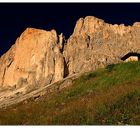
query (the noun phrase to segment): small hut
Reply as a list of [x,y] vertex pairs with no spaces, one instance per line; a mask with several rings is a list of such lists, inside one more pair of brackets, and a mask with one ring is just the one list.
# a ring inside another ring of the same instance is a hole
[[130,52],[128,53],[120,59],[124,61],[126,62],[137,61],[139,61],[140,59],[140,54],[138,53]]

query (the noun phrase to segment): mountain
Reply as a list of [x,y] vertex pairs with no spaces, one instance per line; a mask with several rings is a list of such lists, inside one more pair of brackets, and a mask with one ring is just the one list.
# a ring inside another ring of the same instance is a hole
[[[99,68],[102,68],[110,64],[118,63],[123,61],[122,58],[126,55],[130,53],[140,53],[140,34],[140,24],[138,21],[131,26],[119,25],[113,25],[106,23],[102,20],[92,16],[87,16],[87,17],[79,19],[76,24],[72,35],[66,40],[63,34],[58,35],[54,29],[50,31],[40,30],[42,29],[27,28],[16,41],[14,45],[10,49],[8,52],[1,56],[0,61],[0,105],[1,107],[13,104],[34,96],[40,96],[40,93],[36,91],[35,93],[31,92],[37,90],[42,90],[60,81],[68,81],[69,77],[75,77],[75,75],[79,75],[86,72],[93,71]],[[69,82],[66,82],[65,86],[69,85]]]

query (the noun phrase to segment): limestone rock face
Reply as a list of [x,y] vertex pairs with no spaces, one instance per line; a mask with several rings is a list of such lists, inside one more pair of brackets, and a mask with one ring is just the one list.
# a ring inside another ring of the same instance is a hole
[[135,52],[140,53],[140,22],[135,22],[132,26],[118,25],[116,24],[114,25],[106,23],[102,20],[92,16],[88,16],[84,18],[80,18],[77,22],[72,35],[66,40],[62,33],[58,36],[55,30],[48,31],[31,28],[27,28],[16,41],[9,51],[0,58],[0,87],[7,87],[9,86],[19,88],[23,87],[27,85],[47,85],[51,83],[55,82],[72,75],[76,73],[82,73],[100,68],[105,66],[109,64],[121,62],[121,58],[126,54],[130,52]]
[[5,54],[1,57],[0,62],[0,86],[14,86],[19,87],[23,86],[27,84],[32,84],[36,82],[39,83],[49,84],[56,81],[60,80],[63,78],[64,70],[64,61],[63,56],[60,52],[60,48],[56,31],[55,30],[47,31],[36,29],[31,28],[27,28],[16,41],[16,42],[12,48]]
[[112,25],[104,22],[104,21],[94,17],[90,16],[84,18],[80,18],[77,22],[73,33],[68,40],[67,43],[64,48],[64,55],[67,66],[69,71],[69,75],[71,75],[75,73],[90,71],[103,67],[109,64],[116,63],[120,62],[122,57],[129,52],[139,52],[140,54],[140,23],[136,23],[135,22],[133,26],[124,26],[123,24],[119,25]]

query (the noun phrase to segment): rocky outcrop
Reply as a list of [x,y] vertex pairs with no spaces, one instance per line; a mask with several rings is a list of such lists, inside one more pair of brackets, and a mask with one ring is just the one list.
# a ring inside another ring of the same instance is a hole
[[77,22],[73,33],[66,42],[65,38],[63,34],[57,35],[55,30],[48,31],[30,28],[27,28],[16,41],[9,51],[0,58],[0,87],[15,87],[16,89],[30,85],[39,86],[49,85],[50,84],[77,73],[82,73],[106,66],[106,65],[120,62],[122,57],[129,52],[136,52],[140,53],[140,23],[138,22],[134,23],[133,26],[117,25],[113,25],[106,23],[102,20],[92,16],[88,16],[84,18],[80,18]]
[[64,55],[66,63],[68,67],[69,73],[71,75],[75,73],[90,71],[94,70],[98,68],[103,67],[109,64],[116,63],[120,62],[122,57],[129,52],[139,52],[140,54],[140,23],[136,23],[132,26],[124,26],[123,24],[119,25],[113,25],[105,23],[103,20],[90,16],[84,18],[80,18],[77,22],[73,33],[68,40],[67,43],[64,48]]
[[59,43],[59,39],[55,30],[47,31],[36,29],[31,28],[27,28],[16,41],[15,45],[5,54],[1,57],[0,62],[0,86],[4,87],[9,86],[14,86],[17,88],[24,86],[28,84],[49,84],[53,82],[55,82],[62,79],[64,74],[64,60],[63,56],[60,52],[61,44]]

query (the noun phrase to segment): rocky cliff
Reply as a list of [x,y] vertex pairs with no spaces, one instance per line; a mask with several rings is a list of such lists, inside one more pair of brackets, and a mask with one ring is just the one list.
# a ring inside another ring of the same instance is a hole
[[37,29],[27,28],[16,41],[16,42],[10,50],[0,58],[0,86],[4,87],[7,86],[16,86],[16,88],[19,88],[28,84],[36,84],[34,83],[43,84],[50,84],[51,82],[55,82],[62,79],[64,75],[64,60],[63,56],[60,51],[62,45],[58,36],[55,30],[49,31],[39,30]]
[[136,23],[132,26],[117,25],[113,25],[105,23],[104,21],[94,17],[89,17],[89,16],[85,18],[80,18],[77,22],[73,33],[68,40],[67,43],[64,48],[64,56],[66,60],[66,62],[68,66],[69,74],[77,73],[82,72],[94,70],[100,67],[103,67],[108,64],[120,62],[122,57],[129,52],[140,52],[140,23]]
[[63,35],[64,34],[58,35],[55,30],[48,31],[37,29],[27,28],[16,41],[9,51],[3,55],[0,59],[0,88],[13,87],[16,89],[30,85],[39,86],[49,85],[50,84],[63,79],[77,73],[82,73],[94,70],[98,68],[103,67],[109,64],[116,63],[120,62],[122,57],[126,54],[130,52],[136,52],[140,53],[140,24],[138,21],[131,26],[119,25],[114,25],[106,23],[102,20],[92,16],[88,16],[84,18],[80,18],[77,22],[73,34],[66,41]]

